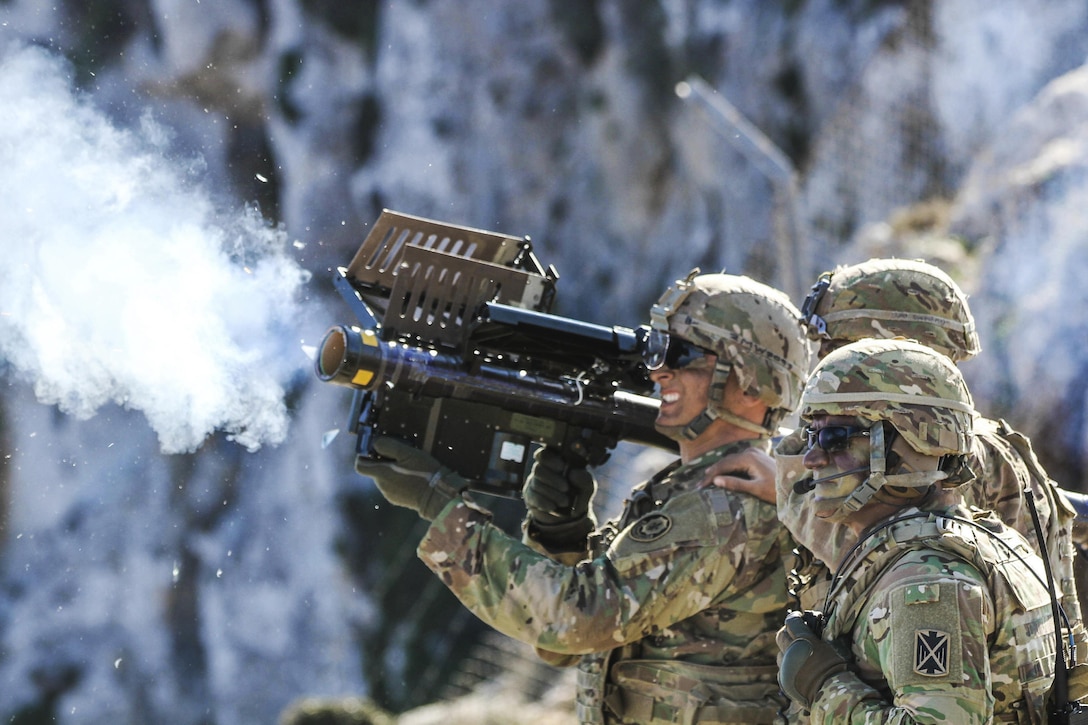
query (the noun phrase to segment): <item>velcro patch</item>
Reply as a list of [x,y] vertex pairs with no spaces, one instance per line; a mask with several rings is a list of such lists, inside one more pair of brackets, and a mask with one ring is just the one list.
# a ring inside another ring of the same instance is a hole
[[[963,651],[961,609],[964,616],[981,615],[980,593],[975,586],[959,590],[955,582],[933,581],[924,583],[916,582],[889,590],[886,601],[889,611],[886,637],[892,641],[888,659],[892,666],[887,680],[893,690],[912,685],[928,686],[937,681],[960,683],[963,679]],[[888,645],[877,643],[881,648]]]
[[948,673],[950,646],[950,637],[948,633],[932,629],[927,630],[916,630],[915,639],[914,672],[927,677],[945,677]]
[[654,541],[662,537],[672,529],[672,520],[668,515],[654,512],[644,516],[633,524],[630,533],[630,538],[636,542],[645,543]]
[[940,597],[940,587],[936,584],[914,584],[906,587],[904,594],[904,601],[907,605],[937,602]]

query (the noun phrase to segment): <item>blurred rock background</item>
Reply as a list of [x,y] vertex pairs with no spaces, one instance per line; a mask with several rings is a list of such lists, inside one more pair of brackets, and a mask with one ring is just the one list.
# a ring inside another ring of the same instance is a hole
[[[777,0],[521,0],[513,2],[410,0],[0,0],[0,350],[3,354],[0,443],[0,719],[8,723],[270,724],[303,698],[367,698],[409,722],[570,722],[570,675],[541,669],[520,646],[488,634],[413,557],[420,520],[388,507],[351,468],[351,441],[342,428],[350,395],[315,381],[306,352],[332,323],[352,321],[329,282],[332,267],[346,264],[383,208],[531,238],[540,259],[561,272],[557,313],[604,324],[638,325],[663,287],[695,266],[748,274],[786,290],[798,303],[820,270],[876,256],[920,257],[941,265],[970,292],[985,350],[964,368],[982,410],[1028,433],[1052,475],[1068,488],[1084,490],[1088,452],[1088,195],[1088,7],[1080,0]],[[649,462],[622,446],[602,473],[606,514]],[[516,506],[499,504],[500,522],[516,528]]]

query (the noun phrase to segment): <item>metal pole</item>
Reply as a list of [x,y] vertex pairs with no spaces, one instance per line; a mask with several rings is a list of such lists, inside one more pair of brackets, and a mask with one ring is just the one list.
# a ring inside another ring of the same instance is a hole
[[794,300],[801,300],[807,292],[808,283],[812,274],[804,254],[803,240],[808,234],[800,211],[797,170],[787,155],[779,148],[720,93],[716,91],[699,76],[692,75],[676,85],[676,93],[681,99],[694,103],[705,115],[720,135],[732,144],[762,173],[770,180],[776,191],[785,201],[789,229],[786,235],[775,234],[781,268],[783,290]]

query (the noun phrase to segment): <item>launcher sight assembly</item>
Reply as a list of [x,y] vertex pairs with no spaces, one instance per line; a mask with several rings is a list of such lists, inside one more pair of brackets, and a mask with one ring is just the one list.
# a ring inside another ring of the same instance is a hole
[[557,271],[540,265],[529,240],[384,210],[348,266],[337,269],[332,281],[357,318],[358,325],[334,325],[326,332],[315,359],[316,374],[323,381],[355,389],[349,424],[359,456],[375,457],[370,445],[375,436],[396,436],[414,443],[472,482],[475,491],[508,497],[519,497],[535,446],[549,444],[580,452],[591,465],[603,463],[620,439],[674,450],[675,444],[653,429],[658,403],[642,359],[649,328],[608,327],[549,314],[556,296]]

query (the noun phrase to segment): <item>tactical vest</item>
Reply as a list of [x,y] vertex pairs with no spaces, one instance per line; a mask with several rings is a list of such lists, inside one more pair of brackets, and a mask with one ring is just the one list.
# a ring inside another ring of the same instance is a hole
[[[596,725],[627,723],[642,725],[769,725],[786,722],[781,714],[787,703],[780,695],[777,680],[777,666],[766,664],[755,666],[724,666],[700,664],[673,659],[646,659],[639,641],[610,651],[583,656],[578,664],[576,705],[579,722]],[[643,516],[659,509],[678,491],[670,476],[680,467],[678,463],[661,471],[649,481],[635,488],[619,519],[591,537],[591,549],[594,557],[603,553],[619,533]],[[713,658],[713,640],[703,640],[703,653]]]
[[[845,559],[832,583],[829,595],[828,623],[823,636],[826,641],[843,640],[848,650],[853,628],[867,605],[876,585],[890,567],[911,551],[927,549],[952,555],[972,565],[986,578],[991,595],[1000,592],[1017,605],[1011,611],[997,612],[998,619],[1006,619],[1005,629],[1012,633],[1007,642],[1002,642],[996,630],[991,646],[1012,648],[1019,676],[1019,685],[1011,702],[1002,702],[999,696],[995,705],[994,723],[1045,723],[1046,704],[1054,673],[1055,636],[1049,597],[1040,594],[1039,574],[1017,558],[1034,555],[1021,538],[1001,525],[990,513],[953,510],[950,515],[932,512],[907,513],[863,540]],[[889,693],[877,683],[870,683],[888,697]]]
[[[1076,585],[1073,560],[1075,549],[1072,542],[1072,529],[1075,512],[1057,489],[1057,485],[1049,476],[1039,461],[1028,439],[1022,434],[1014,430],[1003,420],[990,421],[991,436],[999,436],[1011,446],[1027,469],[1029,476],[1037,481],[1041,493],[1050,511],[1050,515],[1043,532],[1044,540],[1039,546],[1045,549],[1050,559],[1056,585],[1062,597],[1063,604],[1073,623],[1073,633],[1080,651],[1088,650],[1088,635],[1081,619],[1081,609]],[[1031,541],[1034,537],[1025,531],[1025,536]]]
[[[616,650],[583,656],[577,667],[576,707],[579,723],[590,725],[600,725],[615,720],[611,708],[606,702],[609,694],[608,673],[611,660],[631,660],[637,657],[637,644],[632,644]],[[681,465],[677,462],[660,471],[649,481],[635,487],[620,517],[616,522],[608,524],[590,537],[590,555],[594,558],[604,553],[620,531],[645,514],[661,506],[668,493],[665,482],[670,474]],[[606,712],[613,716],[606,720]]]

